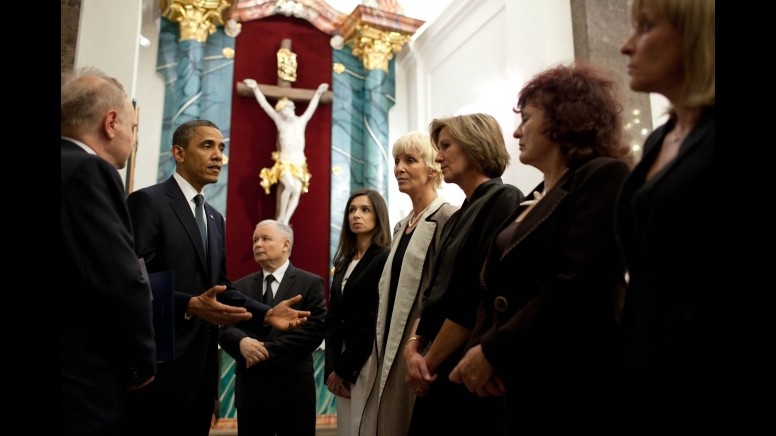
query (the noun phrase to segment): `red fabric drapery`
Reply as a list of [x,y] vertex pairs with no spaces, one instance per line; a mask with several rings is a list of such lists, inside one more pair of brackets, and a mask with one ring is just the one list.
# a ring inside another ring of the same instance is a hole
[[[255,271],[259,268],[253,259],[251,242],[254,225],[264,219],[275,218],[277,184],[273,186],[268,196],[260,185],[259,171],[274,165],[270,154],[276,150],[277,130],[273,122],[260,107],[254,97],[243,97],[237,94],[236,83],[250,77],[262,84],[277,85],[277,52],[283,38],[290,38],[298,60],[297,80],[292,87],[313,90],[322,82],[332,84],[332,56],[329,35],[322,32],[304,20],[286,16],[273,16],[242,23],[242,32],[236,37],[230,145],[227,203],[226,243],[229,277],[233,281]],[[308,168],[312,176],[308,193],[302,194],[299,205],[289,223],[294,230],[295,242],[290,260],[295,266],[324,277],[326,291],[328,296],[329,254],[329,227],[331,128],[332,113],[331,104],[321,103],[306,127],[306,153]],[[303,102],[296,102],[296,112],[299,116],[308,106]],[[274,106],[275,100],[270,98],[269,102]]]

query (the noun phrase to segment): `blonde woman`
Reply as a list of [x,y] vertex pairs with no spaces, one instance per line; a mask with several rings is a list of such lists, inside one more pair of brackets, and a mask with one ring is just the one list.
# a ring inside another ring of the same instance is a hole
[[719,233],[714,220],[718,206],[715,186],[716,120],[715,87],[715,2],[707,0],[636,0],[632,4],[633,33],[620,50],[626,57],[631,90],[639,92],[661,94],[671,102],[669,119],[646,139],[641,160],[623,186],[616,208],[615,229],[630,275],[622,320],[625,342],[624,404],[628,404],[626,419],[645,434],[657,434],[669,428],[676,434],[714,434],[715,328],[715,236]]
[[360,435],[407,435],[415,398],[415,394],[404,386],[406,368],[402,362],[403,344],[411,337],[414,324],[420,313],[422,291],[428,286],[432,272],[433,256],[439,244],[440,235],[448,219],[458,208],[444,201],[437,193],[442,181],[442,173],[439,164],[434,161],[436,154],[429,135],[423,132],[410,132],[399,138],[393,146],[394,172],[399,191],[409,196],[413,207],[409,214],[395,226],[391,251],[386,262],[379,285],[379,301],[376,330],[376,339],[369,362],[376,368],[369,372],[375,376],[365,384],[371,388],[362,419]]

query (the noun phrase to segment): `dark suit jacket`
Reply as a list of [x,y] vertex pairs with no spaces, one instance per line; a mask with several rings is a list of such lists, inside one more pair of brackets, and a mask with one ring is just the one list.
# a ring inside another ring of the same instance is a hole
[[[576,428],[600,428],[605,421],[598,421],[597,427],[591,427],[589,422],[601,419],[611,420],[610,409],[601,401],[611,399],[611,384],[617,326],[614,299],[624,289],[624,268],[613,234],[613,212],[616,195],[629,172],[628,166],[619,160],[599,156],[568,170],[539,203],[534,206],[516,227],[501,235],[528,206],[523,205],[514,209],[497,233],[482,270],[481,281],[484,298],[479,308],[477,326],[468,346],[481,342],[483,353],[507,384],[507,399],[510,434],[562,434]],[[543,192],[543,182],[533,190]],[[596,390],[595,400],[589,396]]]
[[[484,261],[486,251],[499,226],[514,207],[523,199],[523,195],[519,189],[512,185],[502,183],[501,178],[494,178],[483,183],[476,188],[470,199],[466,200],[459,210],[452,215],[443,230],[440,248],[435,257],[434,276],[428,289],[424,290],[422,311],[416,333],[424,338],[424,342],[427,346],[436,336],[446,317],[468,328],[474,328],[477,307],[482,297],[478,287],[479,272]],[[449,371],[460,356],[456,352],[445,367]]]
[[[423,304],[416,332],[422,339],[427,350],[447,318],[471,330],[475,325],[477,308],[482,297],[478,284],[479,273],[490,243],[496,231],[509,213],[523,198],[521,191],[513,185],[504,184],[500,178],[493,178],[479,185],[472,194],[450,218],[442,231],[440,247],[435,256],[433,277],[423,295]],[[484,398],[473,395],[462,385],[453,383],[448,377],[452,369],[463,356],[466,344],[462,344],[436,368],[436,378],[426,396],[416,398],[410,425],[410,434],[500,434],[501,398],[492,396]]]
[[60,217],[61,229],[60,342],[61,358],[62,430],[64,434],[87,434],[119,416],[123,407],[123,394],[125,387],[142,383],[155,373],[155,348],[152,319],[151,292],[145,272],[134,251],[132,226],[126,204],[124,188],[116,168],[97,156],[89,154],[72,142],[61,140],[61,200]]
[[[347,290],[343,296],[342,283],[346,269],[336,272],[333,279],[325,327],[326,352],[324,381],[333,370],[343,379],[351,383],[355,383],[362,367],[370,355],[375,338],[376,321],[378,305],[378,286],[384,265],[390,252],[390,247],[378,247],[373,245],[367,251],[351,273],[346,284]],[[343,342],[346,349],[342,351]]]
[[[663,139],[676,123],[673,119],[653,132],[646,141],[642,158],[624,185],[617,203],[616,227],[619,244],[625,257],[630,276],[622,318],[625,346],[625,364],[630,380],[642,386],[631,390],[638,391],[648,415],[656,404],[666,409],[657,413],[661,420],[652,420],[658,426],[669,421],[672,427],[700,434],[713,432],[715,338],[714,329],[716,273],[715,254],[717,192],[715,184],[715,131],[716,109],[712,107],[706,109],[696,125],[683,142],[674,160],[647,181],[646,174],[658,155]],[[665,410],[671,410],[672,417],[667,417]]]
[[[199,295],[217,284],[226,284],[229,288],[218,297],[222,303],[248,308],[253,314],[251,322],[260,329],[268,306],[247,298],[232,287],[226,275],[224,217],[209,204],[205,203],[205,213],[208,224],[208,257],[204,252],[195,219],[189,204],[172,175],[167,181],[133,192],[127,200],[135,232],[135,244],[137,256],[144,259],[148,272],[166,271],[171,269],[175,271],[175,363],[164,369],[174,371],[175,396],[184,404],[191,400],[196,393],[199,380],[204,376],[207,353],[218,354],[214,344],[217,340],[218,328],[197,317],[185,318],[185,313],[190,297]],[[217,379],[211,388],[216,396]]]
[[[275,303],[302,294],[303,300],[292,307],[299,310],[309,310],[311,314],[306,324],[299,328],[289,331],[271,329],[267,332],[256,332],[243,327],[223,325],[220,329],[219,344],[236,362],[236,378],[235,399],[238,410],[258,409],[270,411],[260,405],[274,404],[278,407],[288,408],[288,404],[283,404],[280,397],[312,397],[314,405],[315,391],[315,383],[305,383],[306,380],[313,380],[313,362],[312,353],[323,342],[323,328],[326,312],[323,289],[323,279],[319,276],[297,268],[290,263],[273,299]],[[263,342],[271,357],[265,361],[246,369],[245,360],[240,353],[239,342],[247,336]],[[234,287],[247,296],[258,300],[262,298],[263,275],[260,271],[244,277],[234,282]],[[284,389],[275,391],[267,388],[276,382],[280,382]],[[296,383],[298,373],[305,376],[300,383]],[[311,419],[315,419],[315,410],[313,405]]]

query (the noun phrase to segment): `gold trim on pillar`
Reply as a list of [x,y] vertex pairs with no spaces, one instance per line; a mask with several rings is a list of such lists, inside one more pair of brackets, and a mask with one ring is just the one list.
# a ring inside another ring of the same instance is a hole
[[343,23],[338,31],[352,50],[352,54],[361,60],[367,70],[374,70],[381,69],[387,72],[389,63],[395,53],[399,52],[417,30],[425,22],[398,14],[369,7],[359,4]]
[[178,22],[180,27],[180,37],[179,41],[191,40],[195,40],[201,43],[205,43],[209,35],[213,34],[216,30],[216,26],[224,24],[222,12],[231,5],[228,0],[161,0],[160,5],[161,11],[163,16],[171,21]]
[[374,70],[381,69],[387,72],[389,61],[393,58],[394,53],[398,53],[405,44],[411,39],[411,35],[377,29],[367,25],[357,25],[353,39],[347,40],[347,45],[351,47],[353,55],[360,59],[367,70]]

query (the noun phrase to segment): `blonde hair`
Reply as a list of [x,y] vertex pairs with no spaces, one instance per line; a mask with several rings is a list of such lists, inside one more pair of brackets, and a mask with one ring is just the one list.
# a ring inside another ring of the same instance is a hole
[[427,168],[437,172],[433,178],[433,186],[435,190],[441,186],[442,178],[441,166],[435,161],[436,151],[432,144],[430,136],[426,133],[417,131],[407,133],[396,140],[393,146],[392,152],[394,159],[403,154],[413,152],[418,154]]
[[686,76],[681,100],[674,103],[691,108],[696,108],[715,105],[715,1],[711,0],[634,0],[631,9],[631,21],[636,25],[642,6],[646,3],[653,7],[658,14],[666,18],[673,26],[677,28],[683,39],[683,59]]

